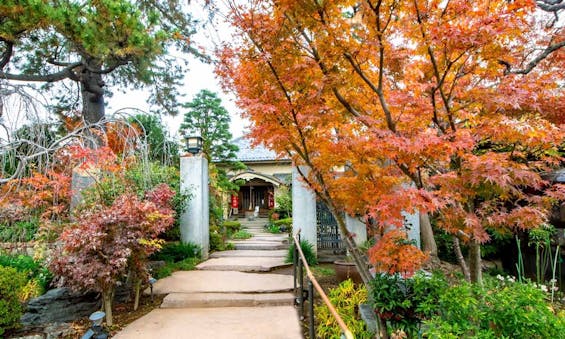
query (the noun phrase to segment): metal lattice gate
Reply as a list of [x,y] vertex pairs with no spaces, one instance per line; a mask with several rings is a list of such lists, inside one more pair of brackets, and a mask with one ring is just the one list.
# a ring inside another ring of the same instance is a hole
[[327,207],[323,202],[317,201],[316,206],[317,228],[317,246],[318,250],[333,250],[336,252],[344,248],[338,228],[337,222]]

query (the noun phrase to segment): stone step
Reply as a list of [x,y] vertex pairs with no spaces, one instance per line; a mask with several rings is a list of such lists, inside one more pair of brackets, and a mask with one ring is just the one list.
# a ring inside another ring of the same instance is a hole
[[303,338],[302,331],[296,309],[292,306],[275,306],[273,307],[242,307],[163,309],[156,309],[136,320],[114,336],[113,339],[147,339],[164,338],[184,339],[203,338],[226,339],[240,338],[251,339],[299,339]]
[[248,239],[248,241],[259,242],[277,242],[282,243],[284,244],[289,242],[289,241],[288,237],[276,237],[264,235],[258,235]]
[[289,266],[291,264],[285,262],[285,257],[224,257],[222,258],[213,258],[205,261],[196,266],[197,269],[202,270],[225,271],[254,272],[268,272],[276,268],[285,267]]
[[270,251],[258,250],[230,250],[228,251],[221,251],[215,252],[210,255],[210,258],[235,257],[286,257],[288,251],[284,250],[274,250]]
[[[293,275],[249,273],[230,271],[209,271],[195,270],[193,271],[180,271],[174,272],[171,276],[158,280],[154,285],[153,290],[153,294],[185,293],[204,293],[208,292],[221,293],[264,293],[287,292],[293,290]],[[149,294],[151,289],[146,289],[144,293]]]
[[289,248],[289,244],[285,244],[278,242],[236,242],[232,241],[233,245],[236,250],[283,250]]
[[164,299],[161,308],[198,308],[221,307],[233,307],[274,306],[292,306],[294,303],[294,294],[288,293],[172,293],[167,295]]

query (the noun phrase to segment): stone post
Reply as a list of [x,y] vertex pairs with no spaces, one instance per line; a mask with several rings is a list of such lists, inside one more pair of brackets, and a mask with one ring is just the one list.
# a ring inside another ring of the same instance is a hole
[[[293,167],[292,172],[292,198],[293,232],[295,235],[299,228],[301,231],[301,240],[305,240],[312,244],[315,253],[317,253],[317,230],[316,207],[316,197],[314,192],[301,180],[301,176],[297,168]],[[306,175],[309,170],[307,167],[300,167],[300,170]]]
[[413,214],[409,214],[403,211],[402,214],[404,218],[404,228],[408,235],[408,240],[415,240],[416,246],[421,249],[420,233],[420,229],[419,212],[417,211]]
[[203,155],[181,157],[180,162],[180,191],[190,193],[191,197],[180,218],[180,225],[181,241],[184,243],[190,242],[201,246],[202,250],[202,258],[207,260],[209,251],[209,212],[208,161]]
[[82,191],[88,188],[97,181],[96,180],[99,176],[99,172],[96,168],[89,166],[86,168],[78,167],[74,168],[72,172],[71,185],[71,196],[70,209],[72,213],[77,206],[83,202]]
[[354,240],[357,245],[360,245],[367,241],[367,229],[365,223],[361,222],[358,218],[352,217],[345,213],[345,219],[346,227],[348,231],[354,234]]

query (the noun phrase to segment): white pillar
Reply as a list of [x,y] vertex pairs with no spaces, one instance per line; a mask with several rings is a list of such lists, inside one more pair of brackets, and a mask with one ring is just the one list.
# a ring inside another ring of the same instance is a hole
[[180,191],[190,193],[191,197],[180,218],[180,225],[181,241],[184,243],[190,242],[201,246],[202,250],[202,258],[207,260],[209,251],[209,198],[208,175],[208,163],[206,158],[202,155],[181,157],[180,162]]
[[414,240],[418,248],[421,248],[420,235],[420,229],[419,212],[417,211],[413,214],[409,214],[403,211],[402,214],[404,218],[404,229],[406,230],[409,240]]
[[354,235],[353,239],[357,245],[361,245],[367,241],[367,229],[365,223],[361,221],[357,218],[352,217],[347,214],[345,216],[346,229]]
[[[314,250],[317,254],[317,231],[316,208],[316,197],[314,192],[308,187],[306,183],[301,180],[301,176],[296,167],[293,167],[292,172],[292,196],[293,232],[295,235],[299,228],[301,231],[301,240],[305,240],[312,244]],[[309,170],[307,167],[300,167],[300,169],[306,176]]]

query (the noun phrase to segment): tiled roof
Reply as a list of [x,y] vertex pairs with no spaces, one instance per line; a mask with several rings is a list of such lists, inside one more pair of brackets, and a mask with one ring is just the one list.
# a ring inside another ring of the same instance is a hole
[[262,161],[289,160],[287,159],[281,159],[277,157],[276,153],[262,145],[252,146],[250,140],[244,136],[235,139],[230,142],[239,148],[239,150],[236,154],[237,160],[244,162]]

